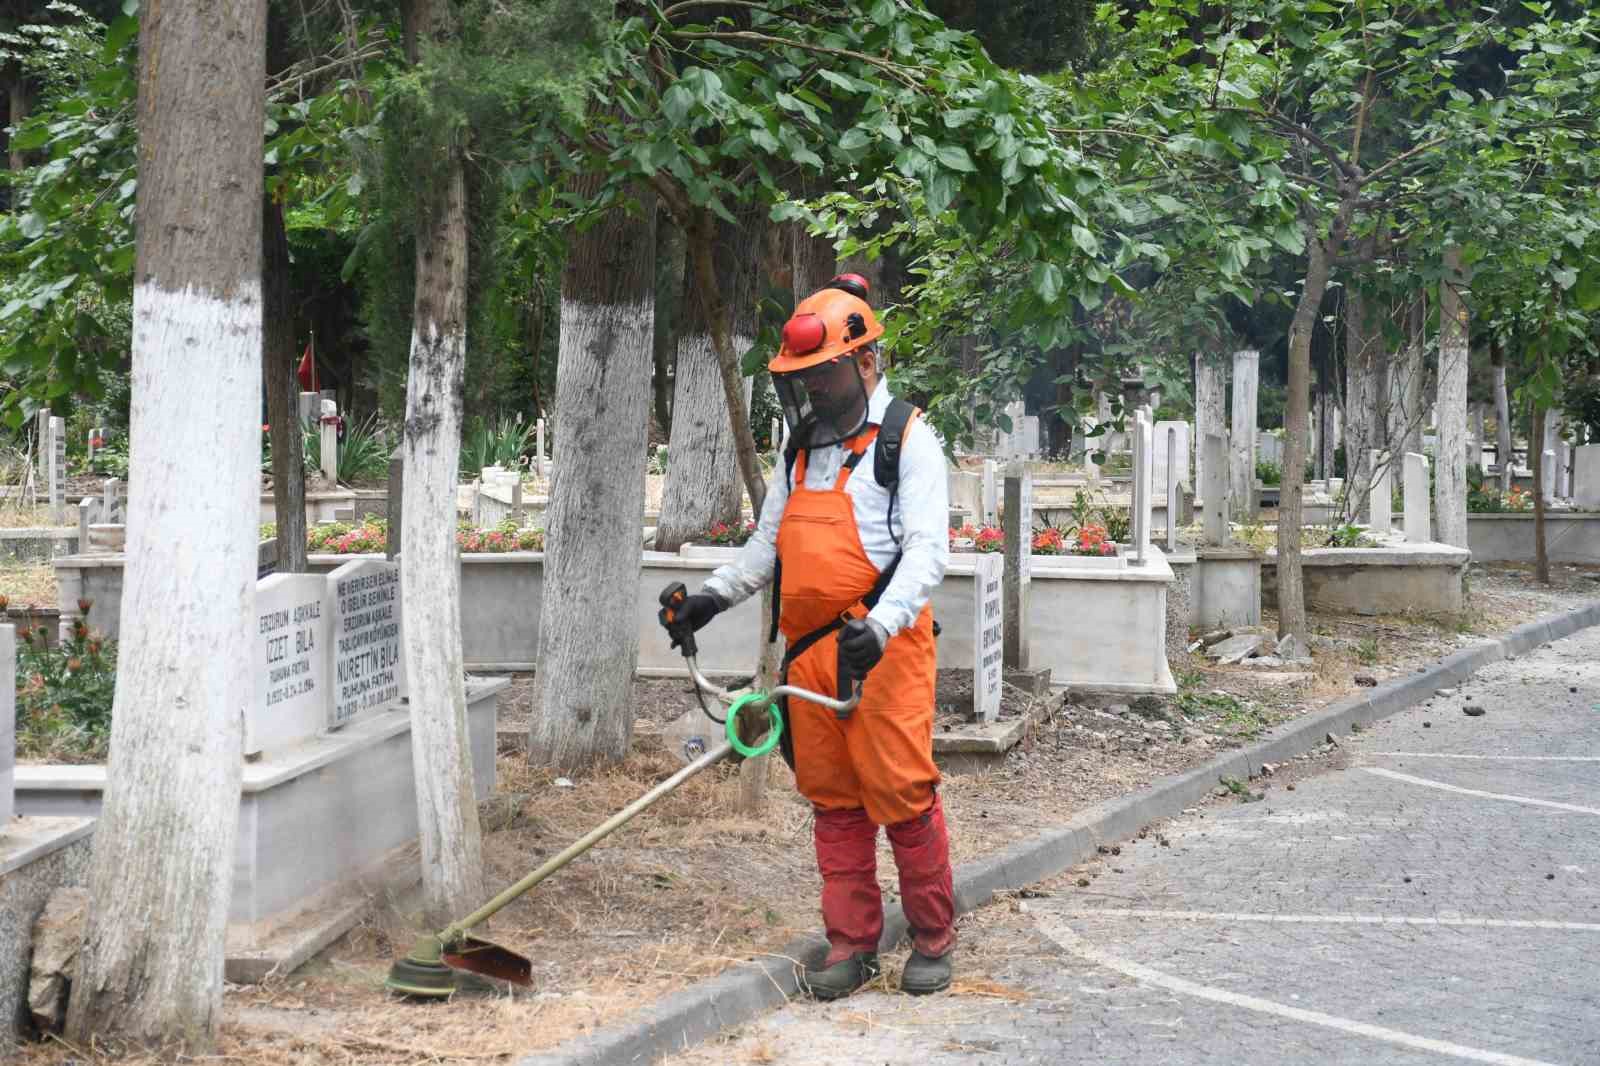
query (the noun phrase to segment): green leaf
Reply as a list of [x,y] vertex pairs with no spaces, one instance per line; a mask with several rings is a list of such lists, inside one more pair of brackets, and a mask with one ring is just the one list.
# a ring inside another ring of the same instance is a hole
[[122,6],[122,10],[124,14],[129,16],[136,15],[140,7],[140,0],[124,0]]
[[927,187],[926,204],[929,214],[936,217],[944,213],[954,201],[959,192],[960,184],[956,175],[944,170],[937,170]]
[[1057,264],[1045,262],[1035,264],[1032,270],[1031,283],[1033,289],[1046,304],[1053,304],[1058,299],[1063,285],[1063,276]]
[[966,173],[974,173],[977,169],[965,148],[957,145],[939,145],[937,151],[937,156],[941,164],[951,170]]
[[1071,229],[1072,238],[1077,247],[1087,254],[1093,256],[1099,255],[1100,245],[1098,239],[1085,227],[1081,225],[1074,225]]
[[663,96],[661,104],[663,114],[675,125],[683,125],[695,102],[693,93],[680,82],[671,86]]
[[22,216],[18,224],[18,228],[24,238],[31,240],[42,236],[46,228],[45,220],[35,211]]
[[119,53],[138,33],[139,23],[137,18],[129,13],[114,19],[108,27],[102,54],[103,58],[109,62],[115,60]]
[[871,135],[859,127],[855,127],[845,132],[839,140],[838,147],[841,151],[848,152],[858,151],[868,146],[872,141]]
[[1580,311],[1590,313],[1600,310],[1600,266],[1590,266],[1581,273],[1573,289],[1574,302]]

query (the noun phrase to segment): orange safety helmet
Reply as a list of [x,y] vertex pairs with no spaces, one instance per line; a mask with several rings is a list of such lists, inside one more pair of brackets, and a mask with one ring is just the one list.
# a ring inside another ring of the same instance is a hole
[[823,288],[800,303],[782,330],[782,344],[777,355],[769,364],[769,371],[775,374],[787,374],[805,370],[849,354],[881,337],[886,332],[867,301],[869,283],[859,275],[847,274],[835,277]]

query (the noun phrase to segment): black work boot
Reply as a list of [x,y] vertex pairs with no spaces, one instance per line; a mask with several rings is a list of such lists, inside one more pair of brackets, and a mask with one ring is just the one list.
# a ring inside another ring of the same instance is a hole
[[801,990],[822,1001],[830,1001],[843,998],[853,993],[878,976],[879,964],[877,953],[858,952],[843,961],[818,969],[806,968],[801,975]]
[[951,952],[936,958],[930,958],[914,950],[904,967],[901,982],[901,991],[913,995],[925,995],[943,991],[949,987],[952,977]]

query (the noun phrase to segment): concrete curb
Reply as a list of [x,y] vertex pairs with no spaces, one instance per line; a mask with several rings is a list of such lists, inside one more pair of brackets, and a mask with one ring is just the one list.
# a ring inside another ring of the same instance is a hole
[[[1316,748],[1328,733],[1340,734],[1407,709],[1443,687],[1455,686],[1483,667],[1600,624],[1599,603],[1526,623],[1497,639],[1453,654],[1431,667],[1370,690],[1276,729],[1264,740],[1229,753],[1191,771],[1165,778],[1141,791],[1096,805],[1057,829],[956,869],[955,884],[958,911],[963,914],[990,901],[996,892],[1021,888],[1055,875],[1095,855],[1098,845],[1130,838],[1142,827],[1201,801],[1225,776],[1245,780],[1259,773],[1262,763],[1279,763]],[[521,1058],[517,1066],[638,1066],[686,1049],[786,1002],[797,990],[796,965],[819,962],[827,947],[821,937],[807,937],[786,945],[782,952],[736,968],[667,997],[632,1021],[580,1037],[563,1048]],[[898,905],[885,912],[884,949],[894,946],[905,933],[906,923]]]

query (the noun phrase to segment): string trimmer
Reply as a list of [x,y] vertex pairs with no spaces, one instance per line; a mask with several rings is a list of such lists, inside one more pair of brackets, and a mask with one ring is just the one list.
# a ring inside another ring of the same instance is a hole
[[[776,701],[790,695],[842,713],[851,712],[860,700],[860,687],[849,701],[833,699],[790,685],[777,686],[771,693],[753,692],[738,696],[709,682],[698,669],[695,636],[688,627],[676,624],[676,614],[688,594],[680,582],[662,592],[663,618],[681,647],[698,697],[706,693],[728,705],[725,719],[716,719],[701,699],[707,715],[725,726],[726,741],[682,768],[467,916],[415,942],[408,955],[393,963],[384,987],[399,995],[417,998],[446,998],[456,991],[456,971],[469,972],[524,986],[532,985],[532,964],[526,957],[503,946],[470,934],[475,928],[697,775],[733,756],[756,757],[774,750],[782,736],[783,720]],[[748,744],[744,738],[761,734],[761,711],[765,709],[767,720],[765,735],[758,743]]]

